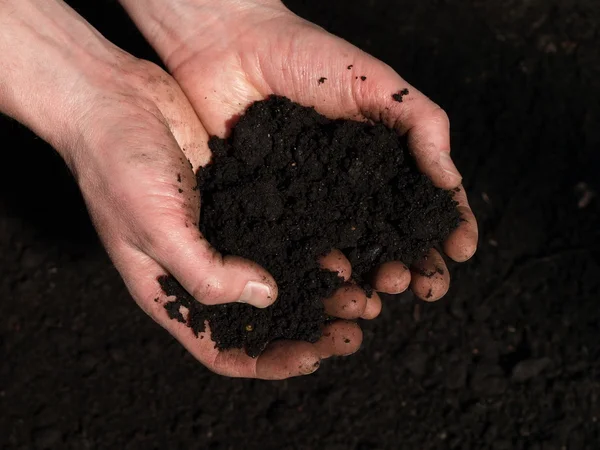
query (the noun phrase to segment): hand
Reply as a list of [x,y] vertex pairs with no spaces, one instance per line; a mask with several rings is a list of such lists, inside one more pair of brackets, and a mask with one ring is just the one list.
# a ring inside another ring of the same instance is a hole
[[[448,189],[461,188],[455,196],[464,221],[449,237],[443,247],[446,254],[458,263],[468,260],[476,250],[478,234],[476,222],[461,184],[461,177],[450,157],[449,120],[442,109],[405,81],[388,66],[341,39],[294,15],[278,0],[179,0],[175,1],[153,0],[143,7],[134,0],[120,0],[160,55],[192,104],[207,132],[211,135],[225,136],[236,118],[253,102],[273,94],[282,95],[304,105],[313,106],[326,116],[381,121],[408,137],[409,145],[419,167],[437,186]],[[372,285],[379,291],[393,294],[403,292],[409,286],[418,297],[431,302],[440,298],[448,291],[450,277],[442,256],[434,249],[410,269],[400,262],[385,263],[377,271]],[[391,95],[406,88],[411,92],[399,103]],[[152,17],[161,16],[160,23],[153,22]]]
[[[263,308],[276,300],[277,287],[271,276],[262,268],[245,259],[220,256],[201,235],[197,225],[200,211],[194,171],[210,160],[207,134],[177,83],[154,64],[136,59],[111,45],[61,1],[43,2],[15,0],[11,14],[3,25],[8,32],[0,35],[0,50],[13,65],[2,69],[12,83],[7,95],[0,88],[0,109],[25,123],[55,146],[70,167],[80,187],[92,219],[109,254],[135,300],[142,309],[176,338],[201,362],[211,370],[224,375],[276,379],[313,372],[324,357],[355,352],[363,338],[357,324],[341,321],[330,325],[322,339],[314,345],[304,342],[279,342],[268,348],[259,359],[251,359],[242,350],[216,351],[208,333],[197,339],[188,327],[169,318],[163,305],[166,300],[156,280],[166,273],[172,274],[199,301],[206,304],[244,301]],[[347,285],[324,303],[327,313],[347,319],[375,316],[381,308],[377,297],[367,301],[363,291]],[[321,263],[349,279],[351,270],[348,261],[334,251]],[[32,29],[44,31],[44,36],[34,33]]]
[[[169,318],[164,307],[167,300],[156,280],[166,273],[173,275],[199,302],[210,305],[244,300],[258,307],[266,307],[276,300],[277,286],[271,276],[255,263],[236,257],[223,257],[210,247],[199,231],[199,193],[194,189],[196,169],[210,160],[207,137],[187,100],[173,79],[154,65],[141,61],[130,61],[118,73],[119,87],[104,80],[102,94],[105,104],[88,117],[86,135],[93,136],[91,128],[96,128],[94,139],[74,168],[91,215],[108,252],[140,307],[175,337],[201,362],[212,371],[227,376],[279,379],[315,372],[321,360],[331,356],[351,354],[359,348],[362,338],[360,328],[353,322],[340,321],[327,325],[322,339],[314,344],[303,342],[275,342],[258,359],[251,358],[242,350],[217,351],[210,337],[210,329],[196,338],[187,326]],[[381,308],[377,297],[368,299],[360,289],[351,286],[338,290],[325,304],[327,314],[346,319],[375,316]],[[338,272],[348,280],[351,273],[349,262],[334,251],[322,263],[324,267]],[[265,279],[268,288],[245,292],[246,283],[263,284]]]

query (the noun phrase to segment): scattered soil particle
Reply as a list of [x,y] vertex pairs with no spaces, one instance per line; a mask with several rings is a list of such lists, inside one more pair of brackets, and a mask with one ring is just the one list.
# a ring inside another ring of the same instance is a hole
[[392,97],[395,101],[399,102],[403,102],[403,97],[409,94],[409,90],[405,88],[397,93],[393,94]]
[[[188,325],[197,333],[203,331],[205,319],[210,323],[213,339],[220,349],[244,347],[249,355],[257,356],[271,340],[282,338],[315,342],[321,335],[321,328],[328,319],[323,310],[322,299],[331,295],[343,282],[336,274],[319,269],[317,259],[334,248],[342,250],[351,262],[355,279],[368,289],[369,272],[385,261],[398,260],[411,263],[447,237],[459,224],[460,216],[451,192],[434,187],[428,178],[419,172],[407,152],[404,139],[383,125],[344,120],[332,120],[282,97],[273,96],[251,106],[235,127],[229,139],[211,138],[209,144],[214,156],[213,163],[198,172],[197,178],[202,194],[201,230],[211,244],[223,253],[249,258],[264,266],[275,278],[279,287],[279,300],[270,308],[259,310],[243,303],[206,307],[197,302],[171,277],[162,277],[159,282],[167,294],[177,298],[165,306],[171,318],[184,322],[180,306],[189,310]],[[250,333],[245,326],[250,323],[254,326]]]
[[366,81],[367,77],[366,76],[362,76],[360,77],[362,81]]
[[436,272],[437,273],[440,273],[436,271],[427,271],[423,269],[418,268],[414,268],[411,270],[413,270],[420,275],[425,277],[430,278],[434,276]]
[[318,81],[319,84],[323,84],[327,79],[326,77],[321,77]]
[[353,65],[350,65],[346,68],[349,70],[351,70],[353,67]]

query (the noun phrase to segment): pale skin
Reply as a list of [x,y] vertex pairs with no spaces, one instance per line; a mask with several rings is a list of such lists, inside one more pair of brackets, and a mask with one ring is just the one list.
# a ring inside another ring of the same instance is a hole
[[[60,0],[0,0],[0,99],[0,110],[31,128],[59,152],[75,176],[102,241],[138,306],[168,331],[206,367],[224,376],[281,379],[315,372],[323,359],[354,353],[360,346],[363,335],[355,319],[375,319],[383,307],[377,293],[370,298],[351,282],[351,266],[341,252],[334,250],[320,261],[323,267],[336,271],[349,283],[323,302],[328,313],[340,319],[327,326],[318,343],[284,341],[272,343],[259,358],[250,358],[241,350],[218,351],[210,339],[209,330],[197,339],[185,325],[169,319],[163,307],[165,300],[156,279],[166,273],[172,274],[200,303],[215,304],[241,301],[265,308],[277,299],[277,285],[268,272],[253,262],[232,256],[222,257],[204,239],[197,228],[200,212],[200,194],[195,189],[194,171],[211,160],[207,142],[210,135],[226,136],[233,123],[249,104],[273,94],[284,95],[329,116],[381,121],[405,135],[420,168],[438,186],[449,189],[461,187],[461,178],[450,157],[449,122],[443,110],[380,61],[290,12],[279,0],[120,0],[123,6],[163,60],[171,75],[149,62],[140,60],[114,46]],[[410,269],[400,262],[389,262],[378,268],[372,283],[379,292],[401,293],[410,287],[417,296],[430,302],[439,299],[448,291],[450,277],[442,256],[435,249]],[[442,246],[447,257],[459,262],[468,260],[477,248],[477,225],[462,188],[456,195],[464,221]],[[400,104],[390,95],[406,87],[410,92]]]

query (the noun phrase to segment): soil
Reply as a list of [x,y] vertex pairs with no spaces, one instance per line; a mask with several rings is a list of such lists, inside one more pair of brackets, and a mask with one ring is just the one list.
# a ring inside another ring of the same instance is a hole
[[[381,318],[364,324],[363,349],[351,357],[324,361],[315,375],[281,382],[224,379],[203,368],[135,305],[95,237],[72,178],[47,145],[13,122],[0,117],[1,164],[0,201],[0,449],[163,449],[167,448],[309,450],[453,449],[460,450],[596,450],[600,441],[600,307],[600,205],[597,194],[600,169],[600,3],[595,0],[444,0],[333,0],[326,2],[287,0],[293,10],[384,60],[446,110],[452,121],[452,150],[481,229],[480,249],[471,262],[451,267],[452,283],[448,296],[436,303],[417,302],[410,294],[385,298]],[[138,57],[155,58],[114,0],[101,2],[71,1],[100,31]],[[357,74],[369,74],[356,65]]]
[[266,268],[279,284],[279,298],[272,307],[262,310],[243,304],[205,306],[196,301],[171,277],[160,278],[164,292],[177,298],[165,305],[172,318],[186,323],[180,311],[180,305],[189,311],[187,323],[196,333],[204,331],[206,320],[210,325],[212,338],[219,349],[244,348],[250,356],[259,356],[266,344],[278,338],[316,342],[327,319],[321,300],[332,295],[344,282],[336,274],[322,270],[317,260],[333,249],[342,250],[352,264],[354,278],[369,290],[369,273],[383,262],[398,260],[410,264],[443,241],[459,225],[460,217],[451,192],[436,188],[428,178],[419,172],[408,152],[403,138],[383,125],[346,120],[330,120],[311,108],[298,105],[283,97],[272,96],[266,100],[252,104],[236,125],[228,139],[212,138],[209,143],[213,156],[212,164],[197,171],[198,187],[202,195],[200,229],[209,242],[221,252],[251,259]]
[[400,103],[403,102],[403,97],[409,94],[409,90],[405,88],[398,92],[393,94],[392,97],[395,101]]

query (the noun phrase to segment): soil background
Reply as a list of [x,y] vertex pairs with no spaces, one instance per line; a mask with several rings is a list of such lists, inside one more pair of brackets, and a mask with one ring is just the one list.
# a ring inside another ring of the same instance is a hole
[[[437,304],[419,303],[409,294],[386,298],[382,318],[366,325],[363,349],[351,358],[327,361],[314,376],[280,382],[226,379],[210,374],[136,307],[96,239],[73,181],[60,161],[43,142],[10,120],[0,118],[0,312],[0,448],[120,449],[187,448],[210,449],[417,449],[570,450],[599,448],[600,434],[600,205],[598,199],[582,203],[583,192],[599,189],[600,151],[600,3],[594,0],[364,0],[286,1],[292,9],[381,58],[448,110],[452,123],[453,151],[481,226],[480,250],[470,263],[452,267],[453,282],[449,295]],[[140,57],[155,57],[113,0],[100,2],[69,1],[111,40]]]

